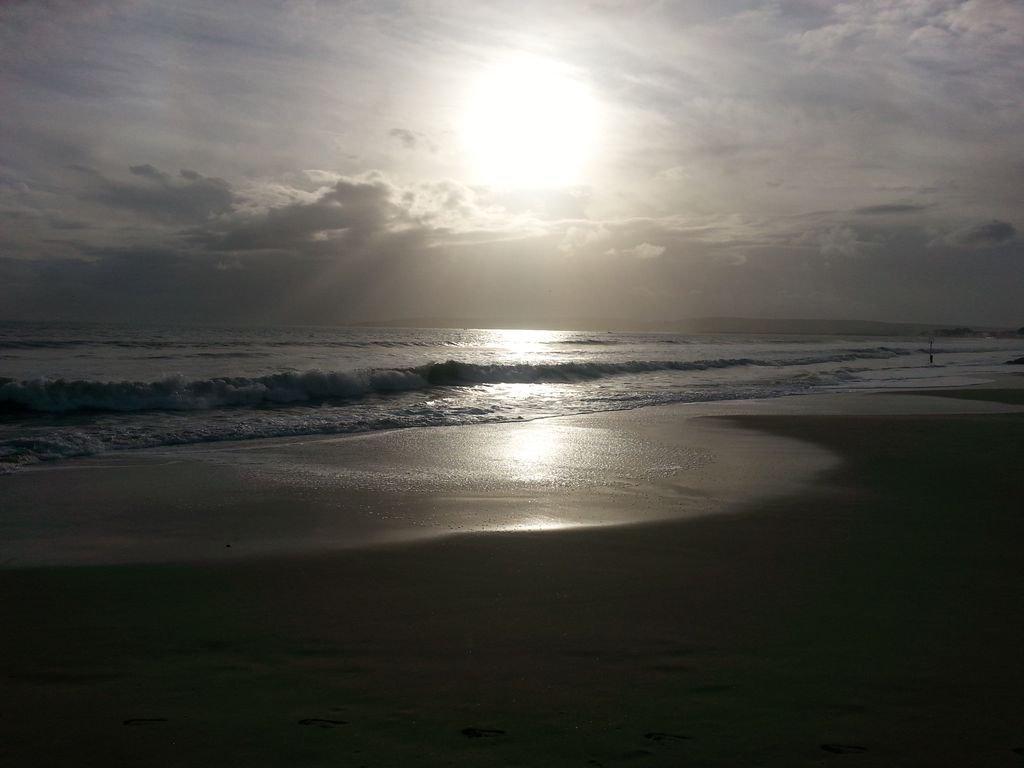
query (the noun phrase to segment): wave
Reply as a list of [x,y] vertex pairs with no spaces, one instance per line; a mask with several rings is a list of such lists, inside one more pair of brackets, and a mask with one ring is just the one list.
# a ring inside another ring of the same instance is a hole
[[643,391],[631,387],[599,395],[583,390],[557,401],[521,408],[518,398],[513,408],[499,396],[462,402],[456,397],[382,403],[364,402],[361,407],[296,408],[233,412],[226,410],[208,414],[195,413],[187,419],[176,413],[152,412],[148,416],[132,414],[110,415],[92,422],[79,419],[63,425],[46,420],[21,434],[0,440],[0,476],[43,462],[129,450],[272,438],[348,434],[417,427],[449,426],[530,420],[552,416],[619,410],[672,403],[771,397],[802,392],[849,378],[841,372],[856,370],[842,367],[837,374],[809,372],[771,382],[745,382],[730,386],[690,386]]
[[235,352],[203,352],[181,353],[172,353],[145,355],[141,355],[136,359],[149,360],[174,360],[198,358],[203,359],[209,358],[220,359],[234,359],[263,358],[271,356],[270,352],[248,351],[239,351]]
[[872,358],[887,358],[907,353],[882,347],[845,351],[834,354],[786,360],[735,358],[685,361],[569,362],[494,364],[490,365],[454,360],[406,368],[332,371],[287,372],[255,377],[222,377],[199,380],[171,377],[152,382],[45,379],[22,381],[0,378],[0,412],[63,414],[91,411],[127,412],[153,410],[185,411],[237,407],[252,407],[318,403],[436,387],[451,387],[493,384],[570,383],[621,375],[680,371],[689,372],[745,366],[789,367]]
[[547,344],[573,346],[608,346],[622,344],[622,340],[610,337],[606,339],[602,338],[581,338],[559,339],[551,341],[540,341],[541,344]]
[[69,413],[80,411],[206,410],[213,408],[288,404],[358,397],[373,392],[385,392],[424,388],[428,383],[413,371],[386,371],[281,373],[258,377],[228,377],[189,381],[181,377],[172,377],[150,382],[129,381],[109,382],[86,380],[45,379],[29,381],[0,380],[0,410],[46,413]]
[[266,347],[264,348],[291,347],[363,348],[374,347],[393,348],[426,347],[451,347],[462,346],[457,342],[450,341],[398,340],[347,340],[301,339],[265,340],[247,339],[205,341],[201,340],[117,339],[0,339],[0,350],[67,349],[81,347],[109,347],[129,349],[185,349]]

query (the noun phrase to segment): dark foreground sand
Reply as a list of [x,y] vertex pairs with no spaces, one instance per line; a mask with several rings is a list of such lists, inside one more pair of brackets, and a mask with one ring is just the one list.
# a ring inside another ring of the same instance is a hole
[[215,564],[0,570],[0,766],[697,765],[1018,766],[1024,764],[1024,572],[1021,462],[1024,455],[1024,413],[974,413],[959,415],[735,416],[733,423],[823,445],[845,459],[801,494],[751,502],[734,514],[641,525],[557,531],[478,534],[398,546]]

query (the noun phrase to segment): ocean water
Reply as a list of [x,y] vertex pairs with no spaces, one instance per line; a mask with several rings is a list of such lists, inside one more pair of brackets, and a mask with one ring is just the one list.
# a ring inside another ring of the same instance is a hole
[[929,366],[926,338],[700,335],[546,331],[364,328],[226,328],[0,323],[0,474],[44,462],[113,451],[273,437],[350,433],[410,427],[522,420],[667,403],[774,397],[847,388],[945,385],[1000,372],[1005,361],[1024,352],[1024,341],[1001,339],[944,339],[935,343],[936,365]]

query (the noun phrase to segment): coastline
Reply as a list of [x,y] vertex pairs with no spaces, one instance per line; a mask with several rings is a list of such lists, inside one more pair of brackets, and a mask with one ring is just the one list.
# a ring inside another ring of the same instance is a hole
[[[2,630],[4,691],[0,755],[13,764],[81,764],[84,747],[90,764],[201,765],[224,757],[252,765],[600,764],[819,765],[838,758],[821,744],[861,747],[859,765],[1015,765],[1020,758],[1024,665],[1016,644],[1024,629],[1016,477],[1024,418],[1013,404],[900,395],[837,395],[823,413],[810,398],[722,404],[702,422],[725,441],[767,470],[751,474],[756,486],[786,462],[768,448],[787,444],[803,458],[841,456],[771,494],[730,497],[720,513],[631,525],[447,536],[415,543],[298,555],[283,553],[201,564],[30,568],[0,570],[0,586],[10,619]],[[638,484],[603,494],[619,505],[687,498]],[[669,408],[616,416],[641,430],[679,430]],[[568,484],[556,493],[585,509],[598,494]],[[505,732],[480,738],[462,735],[466,727]]]
[[[312,554],[432,540],[466,533],[544,531],[643,523],[721,513],[753,499],[792,493],[837,462],[834,455],[808,443],[706,419],[736,410],[729,402],[616,411],[515,422],[393,430],[341,436],[250,441],[110,454],[41,466],[3,478],[0,495],[6,509],[0,532],[5,567],[148,563],[235,562],[252,557]],[[739,405],[741,413],[759,405]]]
[[[333,436],[265,439],[117,452],[38,465],[1,478],[0,568],[43,566],[206,562],[318,553],[424,541],[468,533],[543,530],[645,523],[728,512],[749,502],[799,493],[839,461],[836,449],[718,418],[757,415],[873,415],[1011,412],[1021,407],[1013,393],[1007,402],[976,394],[994,390],[977,387],[936,391],[976,393],[963,397],[932,397],[905,391],[855,392],[663,405],[521,421],[405,429]],[[1023,393],[1020,377],[999,377],[1004,392]]]

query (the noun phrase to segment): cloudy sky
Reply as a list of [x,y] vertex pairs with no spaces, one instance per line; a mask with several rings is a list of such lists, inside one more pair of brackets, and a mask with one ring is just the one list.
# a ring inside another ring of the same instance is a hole
[[696,316],[811,317],[1024,325],[1024,4],[1018,0],[782,1],[409,2],[6,2],[0,5],[0,319],[327,323],[422,317],[500,318],[514,322],[583,317],[664,320]]

